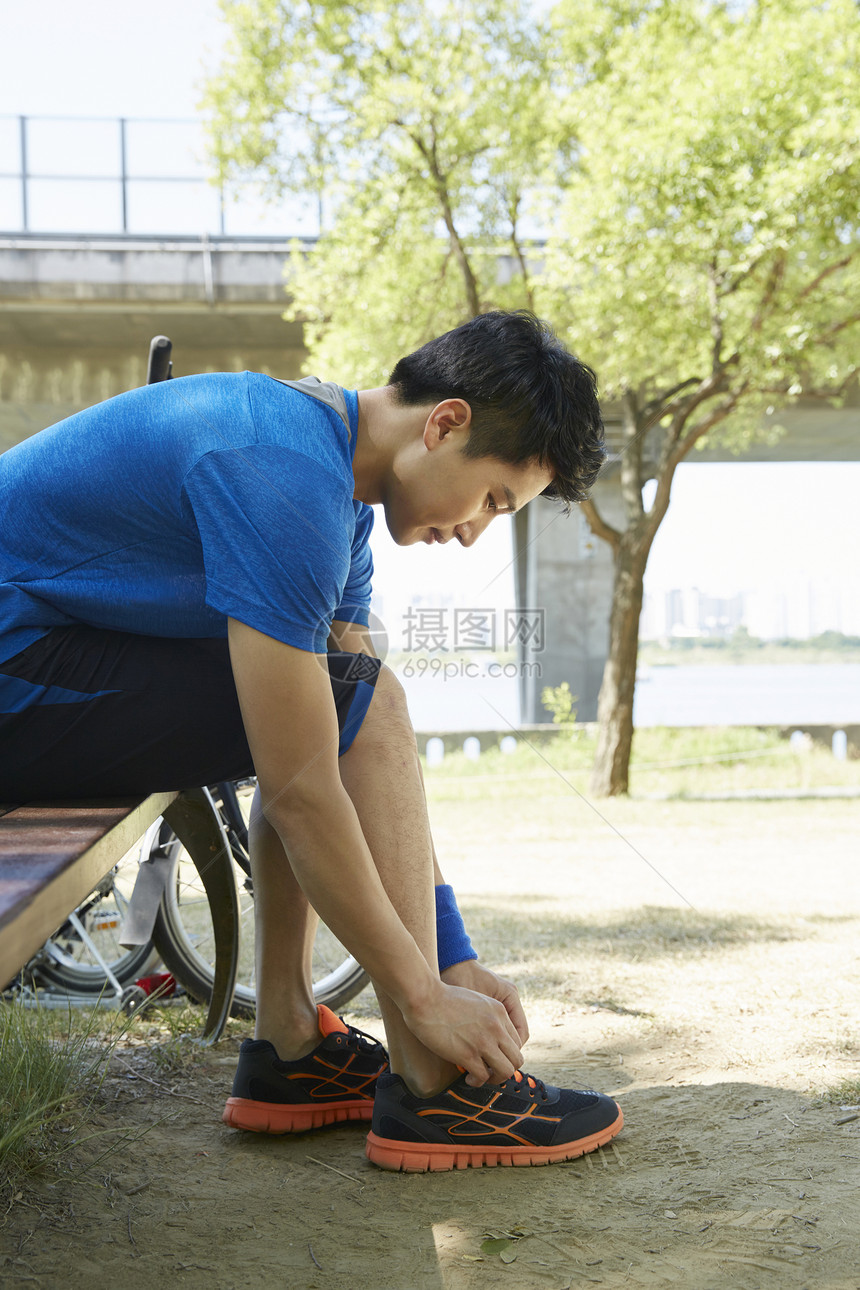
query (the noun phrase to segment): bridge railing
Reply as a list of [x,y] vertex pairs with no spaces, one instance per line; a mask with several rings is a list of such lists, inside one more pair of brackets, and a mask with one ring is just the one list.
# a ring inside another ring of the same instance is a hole
[[0,233],[175,234],[314,236],[320,231],[317,197],[289,197],[277,207],[263,201],[259,188],[249,182],[226,189],[218,184],[206,156],[203,127],[200,121],[177,119],[0,116]]

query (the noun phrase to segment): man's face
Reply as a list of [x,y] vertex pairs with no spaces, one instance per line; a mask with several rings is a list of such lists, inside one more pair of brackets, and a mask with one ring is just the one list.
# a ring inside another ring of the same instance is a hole
[[394,484],[385,500],[386,523],[397,545],[409,545],[421,541],[429,544],[457,540],[464,546],[472,545],[497,515],[513,513],[546,489],[552,481],[552,471],[534,462],[512,465],[493,457],[467,458],[461,450],[468,438],[468,418],[459,424],[442,417],[435,422],[430,418],[422,441],[404,454],[397,467]]

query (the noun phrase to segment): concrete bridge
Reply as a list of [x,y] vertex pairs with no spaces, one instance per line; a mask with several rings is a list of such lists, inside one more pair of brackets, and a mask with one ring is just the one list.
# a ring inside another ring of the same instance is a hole
[[[174,339],[178,372],[256,369],[289,379],[299,375],[304,353],[301,325],[282,321],[285,302],[284,265],[291,245],[283,238],[209,236],[51,235],[0,233],[0,447],[4,448],[83,407],[143,383],[149,339],[162,332]],[[578,697],[580,718],[593,718],[607,644],[612,565],[610,548],[593,539],[578,513],[566,518],[540,498],[517,519],[517,596],[523,607],[546,606],[547,645],[540,659],[542,676],[525,683],[523,720],[541,720],[540,688],[567,680]],[[860,398],[855,396],[841,410],[817,403],[802,404],[779,416],[788,433],[774,445],[757,444],[738,461],[860,460]],[[611,457],[596,490],[596,500],[609,520],[622,514],[616,464]],[[619,446],[618,423],[609,407],[606,419],[610,450]],[[693,453],[692,462],[735,460],[723,451]]]
[[0,235],[0,445],[5,447],[79,409],[143,383],[150,338],[164,332],[175,342],[178,372],[257,369],[290,379],[298,375],[304,352],[301,325],[285,323],[284,265],[290,250],[286,239],[258,238]]

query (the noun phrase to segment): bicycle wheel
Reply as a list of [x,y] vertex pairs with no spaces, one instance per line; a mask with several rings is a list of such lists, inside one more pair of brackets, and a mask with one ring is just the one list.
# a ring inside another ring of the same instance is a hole
[[[153,933],[153,941],[166,967],[191,997],[205,1003],[210,999],[214,974],[214,937],[208,901],[193,861],[175,835],[164,824],[158,844],[170,858],[171,867]],[[356,996],[369,981],[363,969],[324,925],[320,924],[315,942],[313,962],[313,987],[315,1000],[336,1010]],[[240,910],[240,941],[239,968],[231,1015],[238,1017],[253,1015],[256,1004],[254,965],[254,906],[250,880],[234,856],[233,865]],[[251,784],[240,795],[240,802],[247,817],[254,789]]]
[[158,953],[152,942],[129,949],[122,947],[118,940],[121,922],[131,896],[143,850],[149,848],[146,834],[119,862],[75,912],[84,932],[83,936],[72,920],[67,920],[27,966],[26,972],[33,977],[36,984],[47,985],[74,995],[96,996],[113,993],[113,987],[93,950],[93,946],[123,988],[150,971],[158,961]]

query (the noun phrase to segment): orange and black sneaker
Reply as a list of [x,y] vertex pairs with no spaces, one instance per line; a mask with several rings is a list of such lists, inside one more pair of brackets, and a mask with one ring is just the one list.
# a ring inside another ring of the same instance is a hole
[[562,1090],[518,1072],[503,1084],[471,1088],[461,1076],[439,1094],[424,1098],[413,1095],[398,1075],[386,1074],[378,1078],[371,1133],[367,1136],[367,1158],[383,1168],[406,1171],[441,1171],[473,1166],[538,1165],[575,1158],[608,1143],[623,1127],[623,1114],[614,1099],[593,1091]]
[[242,1044],[231,1096],[227,1101],[222,1118],[230,1127],[274,1134],[304,1131],[349,1120],[370,1121],[377,1078],[388,1069],[387,1053],[380,1042],[342,1021],[324,1005],[318,1005],[318,1018],[322,1041],[310,1054],[296,1061],[281,1061],[273,1045],[268,1040],[245,1040]]

